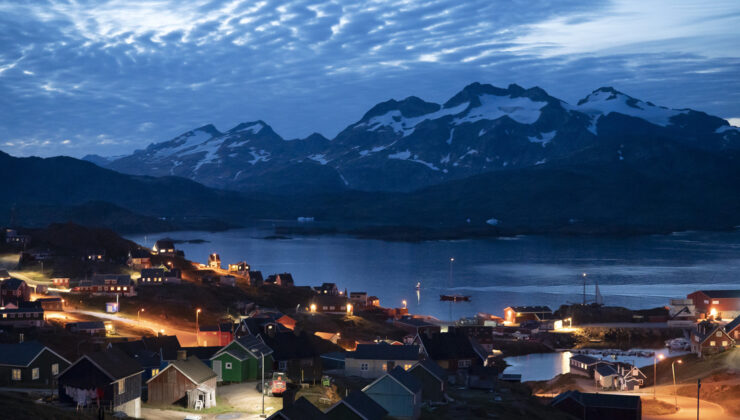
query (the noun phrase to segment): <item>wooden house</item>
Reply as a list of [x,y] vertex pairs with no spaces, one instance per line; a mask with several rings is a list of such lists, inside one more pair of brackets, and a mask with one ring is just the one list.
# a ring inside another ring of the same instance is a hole
[[184,404],[188,409],[209,408],[216,406],[216,398],[217,376],[215,372],[195,356],[185,357],[185,352],[180,352],[180,357],[170,363],[157,374],[147,381],[148,389],[148,404],[161,405]]
[[690,342],[691,351],[701,357],[704,355],[715,354],[729,349],[735,347],[735,342],[728,334],[723,327],[717,324],[700,324],[697,329],[691,331]]
[[474,339],[464,334],[457,332],[447,332],[449,333],[431,334],[419,334],[414,341],[420,344],[422,352],[430,359],[434,361],[450,373],[454,373],[460,370],[465,370],[475,365],[482,366],[487,358],[488,354],[481,346],[476,343]]
[[22,302],[18,305],[9,305],[0,307],[0,326],[6,327],[23,328],[42,327],[44,324],[44,311],[40,303],[34,302]]
[[340,293],[335,283],[331,283],[325,282],[320,286],[315,289],[318,294],[321,294],[334,296],[338,296]]
[[724,327],[725,332],[734,340],[736,345],[740,344],[740,315]]
[[280,410],[267,417],[268,420],[326,420],[328,417],[320,410],[304,397],[301,397],[291,404],[284,404],[284,407]]
[[123,274],[95,274],[91,280],[81,280],[78,285],[72,288],[73,293],[89,293],[95,295],[109,295],[134,296],[136,295],[134,283],[129,275]]
[[199,346],[224,346],[230,343],[233,339],[233,324],[229,322],[219,322],[221,323],[210,325],[200,325],[197,332],[197,341]]
[[[75,403],[79,406],[86,406],[98,403],[109,412],[122,412],[131,417],[141,418],[142,368],[138,363],[124,353],[116,349],[110,349],[103,352],[90,353],[82,356],[59,375],[58,380],[58,394],[61,401],[68,403]],[[89,390],[95,390],[92,395]]]
[[72,322],[64,324],[66,329],[71,332],[76,333],[82,333],[92,335],[106,335],[106,330],[105,325],[103,321],[82,321],[78,322]]
[[31,288],[22,280],[14,278],[11,278],[0,283],[0,306],[4,306],[12,303],[17,306],[22,302],[30,301]]
[[163,239],[155,242],[155,244],[153,248],[153,252],[159,255],[172,256],[176,256],[176,249],[173,241],[169,239]]
[[419,346],[413,345],[392,345],[385,343],[380,343],[376,344],[359,344],[354,352],[346,352],[345,363],[345,376],[357,376],[365,378],[377,378],[392,370],[395,366],[400,366],[406,371],[419,361]]
[[69,361],[49,348],[38,342],[31,341],[13,344],[0,344],[0,386],[9,387],[49,387],[55,385],[55,381],[58,375],[70,365]]
[[367,292],[350,292],[349,294],[350,302],[357,308],[364,308],[367,306],[368,296]]
[[600,364],[605,363],[601,359],[595,358],[591,356],[578,354],[580,355],[571,356],[569,364],[570,366],[570,373],[574,373],[593,378],[596,367]]
[[263,285],[264,283],[264,279],[261,271],[254,271],[250,270],[249,272],[248,270],[249,285],[255,287],[259,287]]
[[393,325],[408,332],[410,335],[415,336],[419,334],[429,334],[440,333],[441,329],[439,325],[434,324],[423,318],[410,316],[403,316],[398,319],[393,319]]
[[389,416],[400,419],[418,419],[420,415],[422,398],[422,387],[418,380],[412,375],[399,366],[396,367],[361,390],[365,393],[387,411]]
[[448,375],[447,371],[443,369],[436,362],[426,359],[416,363],[407,371],[417,379],[422,387],[422,401],[432,401],[437,402],[445,400],[446,387]]
[[40,304],[42,308],[45,312],[52,311],[63,311],[63,304],[64,300],[60,297],[50,297],[46,298],[40,298],[35,300]]
[[366,394],[360,391],[352,391],[351,393],[328,409],[326,413],[327,418],[331,420],[380,420],[386,417],[388,411]]
[[135,270],[139,270],[149,268],[152,266],[151,261],[151,253],[147,250],[140,249],[136,249],[129,252],[128,256],[127,265]]
[[273,360],[273,351],[258,337],[252,335],[248,335],[236,339],[221,349],[210,358],[212,368],[217,375],[218,381],[233,382],[242,382],[261,378],[262,374],[262,355],[264,355],[264,364],[265,372],[272,372]]
[[735,290],[699,290],[686,296],[693,301],[697,313],[710,317],[717,318],[732,318],[740,316],[740,289]]
[[[352,311],[351,306],[347,297],[338,295],[328,295],[320,294],[312,298],[309,302],[307,308],[309,312],[343,315],[351,314]],[[348,304],[351,308],[348,309]]]
[[295,285],[293,279],[292,274],[288,273],[282,273],[278,274],[273,274],[269,276],[263,283],[267,285],[272,285],[284,287],[291,287]]
[[138,285],[162,285],[165,281],[165,268],[147,268],[141,270],[140,277],[138,280]]
[[505,308],[504,313],[504,318],[505,322],[513,324],[520,324],[526,321],[534,321],[539,322],[544,320],[551,316],[552,316],[552,310],[546,306],[514,306]]
[[51,278],[54,287],[57,288],[69,288],[70,284],[70,279],[68,278]]
[[275,331],[259,335],[265,344],[273,351],[272,356],[274,361],[272,366],[273,370],[283,372],[290,378],[296,381],[320,380],[323,372],[321,353],[329,351],[338,350],[339,348],[311,334],[304,332],[296,334],[291,331],[282,332]]
[[553,407],[565,412],[578,419],[585,420],[640,420],[642,411],[640,396],[633,396],[610,394],[588,393],[583,393],[576,390],[571,390],[560,394],[554,398],[550,404]]
[[219,254],[215,253],[211,253],[208,258],[208,268],[215,269],[221,269],[221,260]]

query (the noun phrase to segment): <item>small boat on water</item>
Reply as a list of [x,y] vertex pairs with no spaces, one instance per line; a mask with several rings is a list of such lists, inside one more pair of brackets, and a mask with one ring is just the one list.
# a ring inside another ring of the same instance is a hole
[[455,294],[451,295],[440,295],[440,300],[442,301],[459,302],[466,301],[464,302],[469,302],[470,300],[470,296]]
[[421,286],[421,283],[419,282],[417,282],[416,289],[417,291],[420,290]]

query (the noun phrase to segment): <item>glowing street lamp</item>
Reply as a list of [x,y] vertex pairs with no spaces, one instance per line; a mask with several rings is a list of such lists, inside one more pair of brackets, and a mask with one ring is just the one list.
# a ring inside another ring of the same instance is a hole
[[672,366],[673,381],[674,387],[674,395],[675,405],[676,411],[678,411],[677,396],[676,382],[675,367],[675,363],[682,364],[682,360],[679,359],[672,362],[671,366]]
[[346,307],[346,311],[348,316],[350,316],[352,315],[353,305],[351,304],[347,304]]
[[197,309],[196,310],[196,338],[199,331],[199,314],[201,311],[201,309],[199,308]]
[[311,313],[315,313],[317,308],[315,303],[312,303],[310,306],[310,311]]
[[140,313],[145,311],[145,308],[140,308],[137,312],[137,321],[140,326],[141,324],[140,317]]
[[657,378],[657,361],[660,360],[662,361],[665,357],[663,354],[658,354],[654,359],[654,383],[653,387],[654,393],[654,399],[656,399]]
[[404,309],[407,309],[407,302],[404,298],[404,300],[402,300],[402,302]]

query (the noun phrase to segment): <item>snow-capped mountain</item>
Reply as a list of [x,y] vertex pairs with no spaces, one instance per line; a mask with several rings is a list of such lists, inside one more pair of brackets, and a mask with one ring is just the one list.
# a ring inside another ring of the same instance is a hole
[[627,156],[641,155],[635,151],[654,139],[669,140],[706,150],[740,149],[740,131],[722,119],[688,109],[670,109],[639,100],[610,88],[599,88],[573,105],[552,97],[539,87],[525,89],[513,83],[505,89],[473,82],[443,104],[430,103],[413,96],[400,101],[390,100],[374,106],[358,121],[348,126],[331,141],[316,133],[304,139],[285,140],[262,121],[244,123],[222,133],[210,124],[185,133],[167,142],[153,144],[128,156],[106,163],[100,158],[95,162],[122,172],[151,175],[175,175],[190,178],[210,186],[235,190],[281,192],[353,189],[373,191],[409,191],[451,180],[492,171],[505,171],[562,161],[597,144],[614,143],[614,149],[606,158],[621,162]]

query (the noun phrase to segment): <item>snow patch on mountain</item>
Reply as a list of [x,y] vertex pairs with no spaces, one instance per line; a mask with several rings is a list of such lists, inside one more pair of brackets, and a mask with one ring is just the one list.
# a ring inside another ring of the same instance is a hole
[[730,131],[740,132],[740,128],[729,125],[725,125],[721,126],[715,130],[715,133],[719,134],[724,133]]
[[266,162],[270,160],[270,153],[265,151],[266,150],[258,150],[260,151],[251,150],[250,153],[252,155],[253,159],[248,161],[251,165],[255,165],[257,163],[261,161]]
[[257,123],[253,124],[235,131],[236,132],[250,132],[253,134],[258,134],[264,127],[265,126],[261,123]]
[[329,162],[328,161],[325,157],[325,154],[316,154],[308,156],[308,159],[310,159],[320,163],[321,165],[325,165]]
[[407,148],[407,150],[391,154],[388,155],[388,159],[406,160],[410,158],[411,157],[411,153]]
[[495,218],[493,218],[486,220],[487,225],[496,226],[500,224],[500,222],[499,220]]
[[549,143],[550,143],[557,133],[557,130],[545,133],[540,133],[536,136],[532,137],[528,137],[528,140],[533,143],[537,143],[544,147]]
[[677,110],[655,105],[651,103],[642,101],[608,88],[602,88],[593,92],[584,99],[580,101],[577,107],[579,111],[591,116],[592,120],[592,124],[589,130],[596,135],[596,125],[599,118],[612,112],[643,119],[653,124],[665,127],[671,124],[671,119],[675,116],[689,112],[686,110]]
[[429,162],[419,159],[419,155],[413,155],[413,159],[411,153],[407,148],[407,150],[391,154],[388,155],[388,159],[401,160],[406,160],[412,162],[418,163],[424,165],[433,170],[438,171],[441,169]]
[[449,146],[452,142],[455,129],[453,127],[450,132],[449,138],[446,141],[446,142]]
[[361,127],[366,125],[368,131],[375,131],[381,128],[387,127],[393,129],[397,134],[401,134],[405,137],[413,133],[418,124],[426,120],[435,120],[450,115],[456,115],[461,113],[468,107],[468,103],[464,103],[457,106],[449,108],[443,108],[435,112],[426,114],[416,117],[407,118],[402,115],[400,110],[393,110],[381,115],[370,118],[368,122],[356,125],[355,127]]
[[213,134],[200,130],[195,130],[184,134],[172,140],[171,142],[174,146],[163,147],[154,154],[155,157],[167,157],[175,155],[179,156],[189,152],[196,147],[200,145],[204,142],[212,138]]
[[522,124],[531,124],[537,121],[541,114],[541,110],[548,102],[538,102],[525,97],[519,97],[513,98],[509,96],[501,96],[486,94],[479,97],[481,105],[471,109],[464,117],[458,118],[454,121],[454,124],[470,123],[482,120],[494,120],[506,116]]

